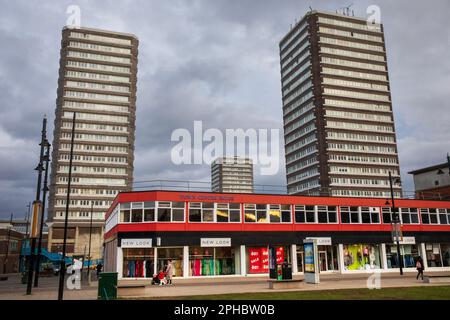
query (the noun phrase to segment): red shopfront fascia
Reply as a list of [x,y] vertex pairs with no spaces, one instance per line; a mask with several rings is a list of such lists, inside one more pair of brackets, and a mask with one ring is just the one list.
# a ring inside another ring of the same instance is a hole
[[[285,195],[249,194],[232,194],[197,192],[163,191],[143,191],[141,192],[125,192],[117,195],[106,215],[106,220],[118,203],[158,201],[186,202],[186,210],[189,202],[214,202],[219,203],[264,204],[311,205],[336,206],[363,206],[380,208],[380,219],[382,223],[382,215],[381,208],[386,207],[386,198],[360,198],[326,197],[293,196]],[[159,222],[118,224],[105,234],[105,238],[109,238],[120,232],[145,232],[184,231],[197,232],[220,231],[260,232],[269,231],[293,232],[300,231],[322,231],[326,232],[337,231],[391,232],[391,224],[340,224],[340,217],[338,209],[338,223],[332,224],[324,224],[316,223],[312,224],[294,223],[293,206],[291,211],[292,223],[244,223],[243,206],[241,206],[241,222],[235,223],[201,223],[188,221],[188,209],[185,213],[185,222]],[[396,207],[413,208],[418,208],[420,213],[420,208],[450,208],[450,201],[424,200],[396,199]],[[437,225],[407,224],[403,226],[403,232],[450,232],[450,225]]]

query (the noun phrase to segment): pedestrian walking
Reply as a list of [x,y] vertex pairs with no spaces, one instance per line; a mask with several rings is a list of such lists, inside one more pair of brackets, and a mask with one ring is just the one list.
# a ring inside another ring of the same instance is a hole
[[97,279],[102,271],[103,265],[100,263],[98,263],[96,267],[97,275]]
[[417,276],[416,277],[417,281],[419,278],[420,275],[421,277],[422,281],[424,277],[423,273],[425,268],[424,269],[424,264],[423,259],[419,256],[416,262],[416,268],[418,272]]
[[168,285],[172,285],[172,279],[174,271],[174,267],[173,266],[171,258],[170,260],[169,258],[165,273],[166,275],[167,283]]

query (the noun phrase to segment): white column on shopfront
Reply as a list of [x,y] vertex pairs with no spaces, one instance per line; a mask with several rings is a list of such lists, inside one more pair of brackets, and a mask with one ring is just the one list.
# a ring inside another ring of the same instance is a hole
[[421,243],[420,246],[421,250],[419,251],[421,251],[421,255],[424,265],[425,269],[429,268],[428,267],[428,264],[426,256],[426,248],[425,243]]
[[292,272],[294,273],[298,273],[297,255],[297,245],[295,244],[294,243],[291,247],[291,253],[292,259],[291,257],[292,265]]
[[241,245],[240,248],[240,265],[241,275],[244,276],[246,275],[246,254],[245,245]]
[[153,274],[158,274],[159,269],[158,271],[157,268],[158,270],[157,261],[157,257],[158,251],[156,247],[154,247],[154,269]]
[[118,279],[122,279],[123,271],[123,251],[121,247],[118,247],[117,250],[117,267],[116,267],[118,274]]
[[184,246],[183,249],[183,277],[185,278],[189,276],[189,248],[188,246]]
[[339,244],[338,247],[338,263],[339,271],[341,274],[344,273],[344,253],[343,244]]
[[381,244],[381,266],[383,270],[387,270],[388,269],[387,262],[386,248],[386,244],[382,243],[384,244]]
[[233,249],[235,250],[234,253],[235,262],[234,260],[235,266],[235,273],[236,275],[240,275],[241,273],[241,263],[240,265],[241,258],[240,251],[240,247],[236,247]]

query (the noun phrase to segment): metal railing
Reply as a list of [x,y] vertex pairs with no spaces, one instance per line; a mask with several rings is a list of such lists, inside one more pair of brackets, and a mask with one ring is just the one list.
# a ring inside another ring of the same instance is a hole
[[[141,181],[135,181],[133,184],[133,191],[142,191],[146,190],[153,191],[176,191],[199,192],[212,192],[210,181],[180,180],[145,180]],[[441,192],[414,191],[396,190],[397,192],[401,192],[401,196],[395,198],[404,199],[429,200],[450,200],[450,194]],[[265,184],[254,184],[252,193],[261,194],[269,194],[288,195],[287,186],[283,185]],[[337,196],[332,194],[332,188],[326,188],[321,187],[296,193],[297,195],[310,196]],[[389,195],[377,197],[380,198],[389,198]],[[352,197],[343,195],[342,197]]]

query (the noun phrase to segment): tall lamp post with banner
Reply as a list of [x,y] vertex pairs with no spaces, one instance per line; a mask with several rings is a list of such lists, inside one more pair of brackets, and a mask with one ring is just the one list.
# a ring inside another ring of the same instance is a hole
[[47,143],[46,133],[47,119],[48,118],[44,117],[43,122],[41,138],[40,149],[40,155],[39,162],[35,170],[38,171],[37,187],[36,192],[36,197],[33,203],[32,216],[31,229],[30,234],[31,244],[28,267],[27,282],[27,289],[26,294],[30,295],[32,290],[33,274],[35,263],[34,258],[36,243],[38,232],[39,220],[41,215],[42,207],[42,203],[40,199],[41,192],[42,186],[42,173],[44,170],[44,150],[48,142]]
[[[390,191],[391,195],[391,203],[392,219],[391,223],[392,233],[393,242],[396,243],[397,249],[397,254],[399,262],[400,275],[403,275],[403,258],[401,252],[400,246],[400,242],[402,237],[401,225],[400,216],[398,208],[396,208],[394,200],[394,196],[393,185],[394,183],[400,185],[400,179],[396,178],[394,182],[392,178],[391,172],[389,172]],[[389,205],[389,201],[387,201],[385,205]]]

